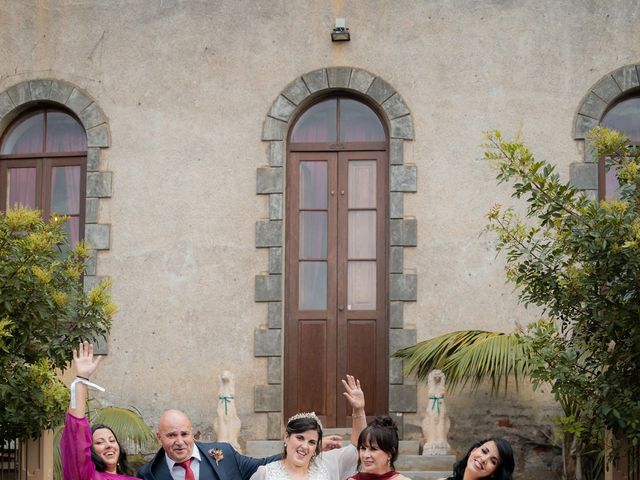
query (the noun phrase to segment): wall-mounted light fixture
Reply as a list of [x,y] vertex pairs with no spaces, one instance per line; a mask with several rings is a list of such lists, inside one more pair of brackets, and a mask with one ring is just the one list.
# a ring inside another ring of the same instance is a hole
[[350,41],[350,32],[348,28],[346,28],[346,23],[344,18],[337,18],[335,22],[335,27],[331,33],[331,38],[333,42],[342,41]]

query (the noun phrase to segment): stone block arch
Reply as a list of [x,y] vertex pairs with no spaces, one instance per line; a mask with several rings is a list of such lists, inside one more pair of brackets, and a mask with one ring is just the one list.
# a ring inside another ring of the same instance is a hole
[[[85,206],[85,240],[90,252],[86,267],[84,282],[85,288],[90,289],[105,278],[97,274],[98,251],[110,249],[110,224],[99,223],[98,215],[100,203],[103,199],[110,198],[112,191],[112,173],[101,168],[100,158],[102,149],[108,148],[110,144],[110,131],[106,115],[90,95],[77,86],[65,81],[54,79],[33,79],[16,84],[0,92],[0,135],[13,120],[24,111],[39,102],[64,107],[76,115],[85,129],[87,136],[87,156]],[[107,350],[106,342],[99,342],[98,351],[104,354]]]
[[[384,79],[364,70],[345,66],[323,68],[303,74],[291,82],[279,93],[267,112],[263,125],[261,139],[266,145],[266,165],[257,168],[256,194],[269,196],[268,215],[255,223],[256,248],[267,248],[269,253],[266,270],[255,277],[255,301],[268,303],[267,316],[263,326],[254,332],[254,356],[267,358],[267,377],[264,384],[256,385],[254,395],[254,411],[268,414],[268,439],[281,439],[282,407],[283,302],[283,280],[284,198],[287,133],[297,113],[315,99],[327,93],[350,93],[366,99],[377,108],[387,125],[389,136],[389,228],[390,232],[389,253],[389,351],[393,352],[403,347],[415,344],[417,339],[416,330],[404,328],[403,312],[404,302],[417,301],[417,275],[405,266],[403,249],[417,246],[417,225],[415,217],[406,214],[404,210],[404,195],[417,192],[417,167],[404,161],[404,142],[414,140],[414,127],[411,112],[403,97]],[[402,433],[404,413],[417,412],[417,386],[413,380],[404,376],[400,359],[390,359],[389,372],[389,410],[395,416]]]
[[599,125],[602,118],[607,109],[619,99],[638,90],[640,86],[640,64],[623,66],[606,75],[593,85],[582,99],[575,114],[573,125],[573,138],[581,144],[584,162],[573,163],[570,167],[570,176],[572,184],[576,187],[584,190],[595,197],[598,190],[598,166],[597,159],[593,157],[592,150],[586,137],[589,130]]

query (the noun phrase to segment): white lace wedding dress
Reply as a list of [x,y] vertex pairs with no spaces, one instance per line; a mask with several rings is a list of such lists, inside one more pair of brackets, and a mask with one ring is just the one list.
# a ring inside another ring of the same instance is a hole
[[[342,448],[323,452],[316,458],[310,464],[308,480],[344,480],[355,473],[358,459],[358,453],[356,448],[351,444]],[[287,472],[282,461],[278,461],[259,467],[250,480],[290,480]]]

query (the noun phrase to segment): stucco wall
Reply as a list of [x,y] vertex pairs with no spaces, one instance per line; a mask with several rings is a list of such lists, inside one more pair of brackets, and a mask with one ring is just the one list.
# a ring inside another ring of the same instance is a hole
[[[306,72],[329,66],[348,66],[366,70],[389,82],[407,103],[414,121],[415,141],[405,143],[404,161],[418,166],[418,193],[406,196],[404,212],[418,220],[418,247],[405,250],[405,268],[418,273],[418,301],[405,307],[404,325],[417,328],[418,341],[457,328],[484,328],[508,331],[533,317],[518,306],[488,237],[478,237],[493,202],[508,203],[509,190],[495,185],[494,173],[481,158],[482,131],[495,127],[510,135],[519,129],[538,156],[555,161],[562,176],[568,178],[569,164],[583,160],[571,133],[576,109],[593,84],[610,71],[638,60],[637,2],[563,1],[334,1],[43,1],[6,0],[0,3],[0,92],[21,81],[49,77],[69,82],[85,90],[106,113],[112,142],[102,153],[102,168],[113,172],[112,198],[100,202],[99,223],[111,224],[111,250],[99,253],[98,274],[113,278],[113,296],[120,309],[114,321],[108,355],[96,380],[107,387],[104,402],[138,407],[152,423],[166,407],[185,408],[204,435],[211,435],[217,392],[217,373],[226,368],[237,374],[236,400],[243,423],[243,440],[264,437],[267,428],[264,415],[253,414],[253,385],[264,383],[267,361],[253,356],[253,329],[265,323],[267,305],[253,302],[253,277],[267,266],[267,251],[254,248],[254,221],[267,216],[267,197],[255,196],[255,169],[266,163],[265,143],[261,142],[262,123],[275,97],[289,82]],[[328,36],[336,17],[345,17],[353,37],[350,43],[332,44]],[[452,409],[463,415],[467,399],[452,400]],[[481,393],[473,400],[492,408]],[[421,390],[419,408],[427,406]],[[181,378],[187,378],[188,388],[180,387]],[[419,424],[419,414],[408,423]]]

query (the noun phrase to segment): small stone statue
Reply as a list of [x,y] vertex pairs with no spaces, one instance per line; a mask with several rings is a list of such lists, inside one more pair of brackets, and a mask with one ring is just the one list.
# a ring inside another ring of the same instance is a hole
[[226,442],[231,444],[238,452],[242,453],[238,440],[241,427],[241,422],[237,414],[234,397],[235,389],[234,376],[230,371],[224,370],[219,378],[220,384],[217,407],[217,416],[214,422],[214,429],[218,442]]
[[425,441],[423,449],[423,455],[445,455],[450,454],[451,448],[448,442],[447,438],[450,426],[450,421],[446,413],[445,392],[445,374],[440,370],[433,370],[429,373],[427,383],[428,399],[428,403],[425,416],[422,422],[422,430]]

